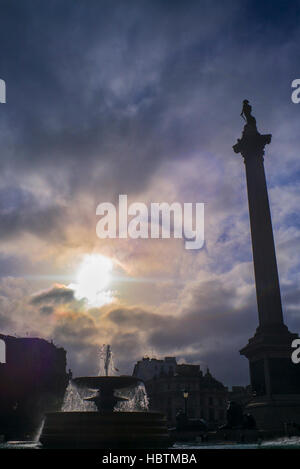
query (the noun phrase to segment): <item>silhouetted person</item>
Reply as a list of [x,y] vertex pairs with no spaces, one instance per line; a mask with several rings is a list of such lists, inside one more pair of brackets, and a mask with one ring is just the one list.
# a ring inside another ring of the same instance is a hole
[[182,430],[187,426],[188,420],[186,415],[181,408],[177,413],[176,416],[176,429],[180,431],[181,430]]
[[228,429],[241,428],[243,425],[243,413],[242,408],[238,403],[234,401],[230,401],[227,410],[226,416],[227,420],[226,424],[220,427],[220,429]]

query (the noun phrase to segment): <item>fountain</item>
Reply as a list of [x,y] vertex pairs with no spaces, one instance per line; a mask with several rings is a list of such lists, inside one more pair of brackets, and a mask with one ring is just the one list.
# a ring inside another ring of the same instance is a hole
[[[104,448],[162,448],[170,446],[170,441],[165,417],[162,413],[145,411],[124,411],[128,398],[120,395],[120,390],[130,390],[132,396],[132,390],[140,385],[141,380],[132,376],[109,376],[109,367],[112,367],[112,360],[111,349],[109,345],[105,347],[105,353],[100,364],[104,363],[104,376],[77,377],[70,384],[63,408],[61,412],[46,413],[40,441],[45,448],[89,448],[93,449]],[[85,397],[81,401],[80,394],[85,394],[92,392],[92,396]]]

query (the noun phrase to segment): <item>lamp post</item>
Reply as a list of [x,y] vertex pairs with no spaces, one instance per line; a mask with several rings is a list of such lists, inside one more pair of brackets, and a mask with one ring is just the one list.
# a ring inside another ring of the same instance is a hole
[[188,418],[188,409],[187,405],[188,399],[189,394],[187,390],[185,389],[183,392],[184,401],[185,405],[185,417]]

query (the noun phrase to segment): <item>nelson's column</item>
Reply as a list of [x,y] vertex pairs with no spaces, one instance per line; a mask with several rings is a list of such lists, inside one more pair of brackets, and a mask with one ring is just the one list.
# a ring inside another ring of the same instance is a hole
[[253,394],[253,398],[246,408],[253,415],[256,420],[258,428],[268,430],[283,430],[285,424],[293,422],[300,424],[300,364],[292,364],[291,355],[293,350],[291,346],[292,341],[299,336],[290,332],[284,323],[273,233],[264,167],[264,147],[271,142],[271,134],[261,135],[257,130],[255,118],[251,114],[252,109],[248,101],[244,100],[242,114],[246,121],[242,136],[233,147],[235,153],[241,153],[245,163],[251,231],[259,323],[254,335],[240,353],[248,358],[250,367],[250,376]]

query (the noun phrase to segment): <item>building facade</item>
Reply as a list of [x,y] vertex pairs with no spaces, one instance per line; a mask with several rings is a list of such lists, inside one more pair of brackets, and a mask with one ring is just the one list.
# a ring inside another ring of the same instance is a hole
[[167,417],[169,425],[176,425],[176,415],[180,412],[186,413],[189,419],[203,419],[212,427],[220,425],[226,422],[226,411],[228,400],[228,389],[221,383],[212,376],[208,369],[204,375],[199,365],[177,364],[175,357],[167,357],[163,360],[144,358],[135,365],[133,375],[138,377],[144,380],[149,400],[150,410],[163,412]]
[[0,362],[0,433],[10,439],[14,438],[23,439],[33,434],[41,423],[45,412],[60,410],[70,376],[66,371],[66,351],[43,339],[37,338],[18,338],[0,334],[1,357]]

